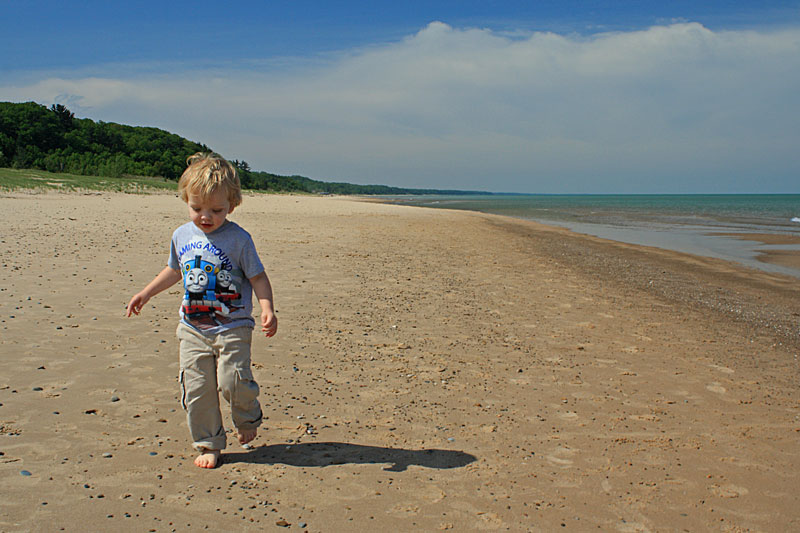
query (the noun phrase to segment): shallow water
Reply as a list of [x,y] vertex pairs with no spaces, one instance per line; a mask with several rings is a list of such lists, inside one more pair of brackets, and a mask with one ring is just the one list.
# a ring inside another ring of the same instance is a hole
[[800,277],[800,269],[765,263],[757,259],[760,252],[770,250],[800,250],[800,245],[766,245],[757,241],[743,240],[714,233],[765,233],[800,236],[800,195],[512,195],[446,196],[431,195],[382,197],[386,201],[408,205],[480,211],[525,219],[565,227],[577,232],[617,241],[661,248],[733,261],[758,269]]

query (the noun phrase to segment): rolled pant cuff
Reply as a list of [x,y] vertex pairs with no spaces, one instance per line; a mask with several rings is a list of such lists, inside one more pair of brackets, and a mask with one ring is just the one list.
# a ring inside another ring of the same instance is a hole
[[191,446],[199,452],[203,452],[207,450],[224,450],[226,447],[226,440],[224,436],[221,439],[217,438],[201,441],[194,442]]
[[244,430],[255,429],[262,425],[263,417],[263,413],[259,413],[259,415],[257,419],[251,422],[240,422],[236,424],[236,428]]

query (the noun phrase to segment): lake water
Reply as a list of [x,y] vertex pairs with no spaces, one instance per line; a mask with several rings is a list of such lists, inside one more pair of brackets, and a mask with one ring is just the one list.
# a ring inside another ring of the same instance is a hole
[[566,227],[577,232],[628,243],[651,246],[734,261],[767,271],[782,273],[800,277],[800,270],[761,262],[756,259],[759,252],[771,249],[787,249],[800,251],[800,245],[778,246],[720,236],[715,233],[770,233],[800,237],[800,194],[760,195],[738,195],[556,195],[400,196],[382,197],[386,201],[399,204],[486,212]]

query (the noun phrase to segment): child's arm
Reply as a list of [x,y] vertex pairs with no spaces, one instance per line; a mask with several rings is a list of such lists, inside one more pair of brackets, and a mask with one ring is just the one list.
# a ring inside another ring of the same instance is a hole
[[274,309],[272,288],[266,272],[263,272],[249,279],[261,307],[261,320],[262,330],[268,338],[274,336],[277,330],[277,319]]
[[179,271],[169,267],[165,267],[144,289],[132,297],[127,307],[127,311],[126,316],[129,317],[133,314],[138,315],[144,305],[148,302],[150,298],[177,283],[182,277]]

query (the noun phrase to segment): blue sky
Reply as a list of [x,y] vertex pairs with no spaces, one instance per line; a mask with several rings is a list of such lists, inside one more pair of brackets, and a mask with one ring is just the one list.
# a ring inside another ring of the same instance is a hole
[[419,2],[237,2],[225,7],[209,2],[34,2],[0,0],[0,16],[6,23],[0,37],[0,100],[66,104],[79,117],[136,125],[156,126],[208,145],[227,157],[247,160],[254,169],[326,180],[418,187],[553,193],[800,192],[800,2],[576,1],[508,2],[483,1]]

